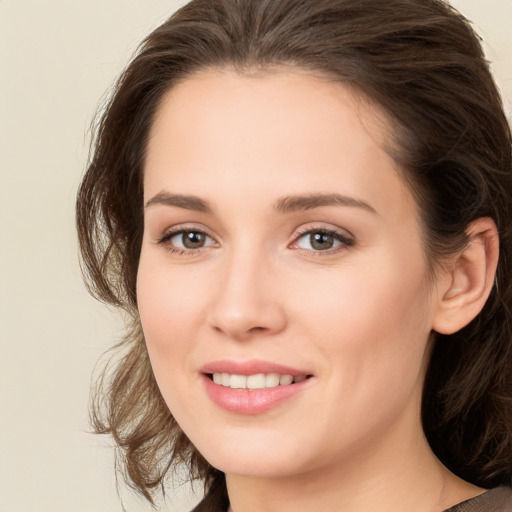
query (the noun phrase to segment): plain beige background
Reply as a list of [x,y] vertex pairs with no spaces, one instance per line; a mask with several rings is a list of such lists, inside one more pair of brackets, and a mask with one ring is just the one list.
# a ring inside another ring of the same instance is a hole
[[[0,192],[1,252],[0,330],[1,334],[0,381],[0,512],[113,512],[122,510],[115,486],[113,454],[108,440],[88,434],[87,407],[90,376],[99,355],[115,340],[121,327],[114,315],[88,297],[80,280],[74,226],[74,195],[87,158],[88,128],[97,104],[145,34],[184,2],[168,0],[0,0],[0,165],[2,181]],[[485,40],[488,55],[503,93],[509,117],[512,109],[512,0],[456,0],[452,2],[472,20]],[[182,492],[158,510],[188,511],[191,498]],[[128,512],[150,511],[149,506],[132,498],[126,489],[121,492]]]

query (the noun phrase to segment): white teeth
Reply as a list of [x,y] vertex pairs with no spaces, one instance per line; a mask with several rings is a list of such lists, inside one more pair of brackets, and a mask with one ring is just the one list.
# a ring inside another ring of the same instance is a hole
[[243,375],[231,375],[230,380],[230,387],[234,389],[239,389],[246,388],[247,386],[247,376]]
[[285,374],[280,377],[280,385],[288,385],[292,384],[293,380],[293,377],[294,376]]
[[247,377],[247,388],[250,389],[262,389],[266,387],[266,382],[265,375],[263,374],[258,374],[254,375],[251,375]]
[[307,377],[306,375],[301,375],[294,378],[292,375],[287,374],[281,375],[276,373],[262,374],[264,373],[250,375],[249,376],[225,373],[213,373],[213,383],[226,387],[229,387],[235,389],[259,389],[276,387],[280,385],[284,386],[304,381]]
[[278,386],[279,384],[280,379],[280,375],[276,373],[271,373],[266,375],[266,380],[265,385],[267,388],[274,387]]

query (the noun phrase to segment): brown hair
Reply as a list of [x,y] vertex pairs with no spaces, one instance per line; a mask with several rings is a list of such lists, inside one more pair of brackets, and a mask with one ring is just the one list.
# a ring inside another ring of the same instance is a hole
[[128,482],[149,499],[174,463],[188,463],[191,477],[205,480],[211,507],[226,506],[227,498],[223,474],[208,464],[183,434],[162,399],[151,370],[137,312],[136,278],[143,227],[142,178],[147,138],[153,117],[165,92],[194,73],[205,68],[266,69],[279,65],[295,65],[357,89],[385,110],[394,128],[394,147],[389,150],[402,169],[421,209],[427,255],[434,264],[444,255],[459,251],[467,241],[465,232],[470,221],[489,215],[496,222],[500,236],[500,259],[494,290],[479,317],[454,335],[438,337],[426,379],[423,404],[424,429],[435,453],[456,475],[486,488],[510,481],[512,474],[512,333],[511,327],[512,195],[511,132],[479,41],[466,19],[442,0],[192,0],[146,38],[135,57],[121,76],[98,123],[89,166],[78,193],[77,218],[84,274],[91,292],[101,300],[124,309],[130,320],[130,328],[116,350],[124,349],[124,356],[108,365],[93,395],[92,418],[96,432],[114,435]]

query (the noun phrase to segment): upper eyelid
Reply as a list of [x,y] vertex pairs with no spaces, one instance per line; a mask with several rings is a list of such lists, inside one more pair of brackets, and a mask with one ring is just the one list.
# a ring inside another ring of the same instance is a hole
[[355,240],[355,236],[351,232],[344,228],[337,227],[332,225],[325,225],[318,224],[307,227],[296,229],[293,232],[291,236],[295,240],[300,237],[311,232],[317,231],[340,235],[342,237]]
[[[343,228],[336,227],[332,225],[320,223],[301,228],[295,228],[289,236],[292,240],[288,244],[288,246],[297,242],[298,239],[312,232],[324,232],[335,235],[339,235],[341,238],[355,240],[354,235],[347,230]],[[212,239],[215,243],[219,244],[219,237],[212,235],[209,229],[202,225],[192,225],[188,223],[184,223],[175,225],[167,229],[154,240],[158,243],[171,238],[185,231],[195,231],[200,232]]]
[[[305,236],[311,233],[319,232],[323,232],[334,237],[336,239],[343,245],[348,246],[354,246],[356,241],[354,237],[346,235],[337,230],[317,229],[312,228],[306,231],[297,235],[289,246],[294,246],[298,245],[300,240]],[[329,249],[324,251],[312,251],[314,252],[325,253],[329,253]],[[305,248],[300,250],[306,250]]]
[[210,231],[206,227],[202,226],[198,227],[197,225],[192,226],[186,223],[182,224],[178,224],[166,229],[157,236],[156,240],[159,241],[174,236],[183,232],[190,231],[195,231],[203,233],[217,242],[217,237],[213,236]]

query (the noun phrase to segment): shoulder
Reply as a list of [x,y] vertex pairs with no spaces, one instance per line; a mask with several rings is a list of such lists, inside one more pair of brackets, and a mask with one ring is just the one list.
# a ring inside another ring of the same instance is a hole
[[485,492],[477,497],[467,500],[446,510],[445,512],[512,512],[512,488],[503,486]]

